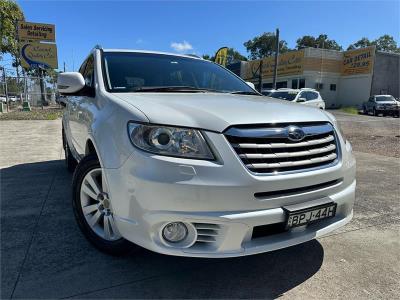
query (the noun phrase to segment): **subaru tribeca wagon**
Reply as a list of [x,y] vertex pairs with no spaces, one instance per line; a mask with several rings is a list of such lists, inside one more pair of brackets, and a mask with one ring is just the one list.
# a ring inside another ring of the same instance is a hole
[[190,56],[153,52],[118,50],[107,50],[96,48],[90,54],[77,72],[68,72],[58,75],[58,90],[68,98],[62,128],[66,162],[69,169],[75,170],[73,178],[73,207],[77,222],[84,235],[100,250],[113,254],[122,254],[137,245],[163,254],[204,257],[223,257],[247,255],[283,248],[313,239],[345,225],[352,218],[355,187],[355,162],[349,142],[344,139],[333,116],[324,111],[290,102],[265,98],[244,81],[218,64]]

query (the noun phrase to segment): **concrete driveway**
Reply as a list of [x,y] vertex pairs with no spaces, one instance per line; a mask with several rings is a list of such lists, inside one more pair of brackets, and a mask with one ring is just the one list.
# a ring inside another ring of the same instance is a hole
[[[172,257],[141,250],[131,256],[118,258],[105,255],[93,248],[82,236],[73,217],[70,192],[71,176],[65,169],[60,136],[61,125],[59,121],[0,121],[1,213],[1,298],[214,298],[274,298],[301,299],[378,298],[395,299],[400,295],[400,189],[400,165],[399,158],[363,152],[361,148],[356,152],[358,167],[358,184],[354,219],[350,224],[328,236],[304,244],[273,252],[246,257],[225,259],[199,259]],[[364,116],[352,116],[340,115],[340,122],[365,122]],[[392,119],[393,124],[400,124],[398,119]]]

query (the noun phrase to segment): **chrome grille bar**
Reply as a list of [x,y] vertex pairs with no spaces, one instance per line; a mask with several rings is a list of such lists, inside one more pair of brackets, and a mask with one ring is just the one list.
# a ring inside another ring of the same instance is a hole
[[244,154],[242,154],[238,155],[242,158],[255,159],[276,158],[283,158],[298,157],[302,156],[313,155],[328,152],[336,149],[336,146],[333,144],[328,144],[330,145],[320,148],[295,152],[281,152],[269,154],[252,153]]
[[[271,173],[273,174],[290,171],[299,171],[316,167],[325,167],[331,165],[337,161],[339,156],[339,151],[333,126],[329,123],[312,123],[306,124],[284,124],[269,126],[253,128],[249,126],[237,127],[229,128],[224,134],[245,166],[250,170],[256,173]],[[300,131],[300,138],[293,139],[293,130]]]
[[289,148],[300,147],[311,146],[315,145],[322,144],[333,141],[334,140],[334,136],[333,135],[329,135],[328,137],[304,142],[294,143],[274,143],[262,144],[254,143],[250,144],[248,143],[232,144],[233,147],[238,148],[257,148],[261,149],[264,148],[268,149],[275,148]]
[[334,160],[337,156],[335,153],[329,155],[321,157],[314,158],[306,160],[296,161],[292,161],[276,163],[272,163],[268,164],[269,163],[263,163],[249,164],[245,165],[249,168],[260,169],[268,169],[275,168],[288,167],[299,166],[308,165],[312,164],[317,163]]

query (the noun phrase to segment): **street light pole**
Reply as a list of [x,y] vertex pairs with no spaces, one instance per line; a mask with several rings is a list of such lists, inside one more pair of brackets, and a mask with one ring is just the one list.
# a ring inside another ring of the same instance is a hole
[[276,89],[277,79],[278,60],[279,52],[279,30],[277,27],[276,31],[276,35],[275,58],[274,74],[273,77],[273,89]]

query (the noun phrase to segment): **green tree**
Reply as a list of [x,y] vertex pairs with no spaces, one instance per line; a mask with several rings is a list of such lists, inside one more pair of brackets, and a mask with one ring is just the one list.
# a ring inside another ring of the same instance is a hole
[[342,50],[342,46],[341,46],[334,40],[329,39],[327,35],[325,34],[321,34],[317,37],[315,37],[308,35],[306,35],[296,40],[296,48],[298,49],[307,48],[305,47],[319,48],[335,50]]
[[372,41],[371,42],[368,38],[364,37],[353,44],[349,45],[350,46],[346,49],[349,50],[363,48],[370,46],[375,45],[377,50],[382,51],[389,52],[400,53],[400,49],[397,45],[397,43],[392,36],[386,34],[382,36]]
[[12,0],[0,0],[0,42],[1,40],[0,49],[0,53],[3,54],[7,53],[11,55],[14,60],[13,65],[16,69],[18,78],[19,76],[19,68],[20,64],[19,53],[19,48],[16,31],[17,22],[20,20],[25,20],[24,15],[22,11],[16,2]]
[[368,38],[364,37],[362,38],[353,44],[349,45],[350,46],[346,49],[349,50],[350,50],[362,48],[370,46],[373,44]]
[[392,36],[386,34],[382,36],[373,41],[373,44],[376,45],[376,49],[382,51],[389,52],[400,53],[400,48],[398,47],[396,42]]
[[[275,33],[266,32],[262,34],[253,38],[254,39],[246,41],[244,45],[249,53],[250,52],[249,58],[254,59],[258,59],[273,55],[276,49],[275,48],[276,38]],[[279,45],[280,49],[280,53],[283,53],[289,51],[289,49],[287,46],[287,42],[283,40],[280,40]]]
[[247,61],[247,58],[244,56],[239,52],[233,48],[228,48],[228,54],[227,63],[233,63],[239,61]]

